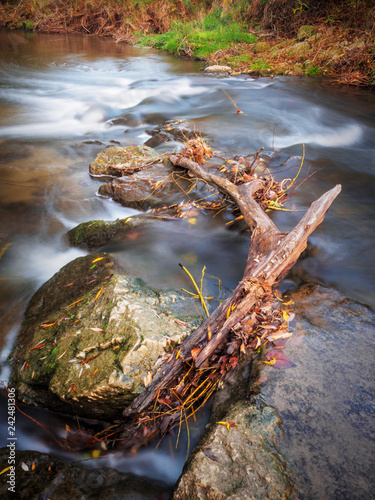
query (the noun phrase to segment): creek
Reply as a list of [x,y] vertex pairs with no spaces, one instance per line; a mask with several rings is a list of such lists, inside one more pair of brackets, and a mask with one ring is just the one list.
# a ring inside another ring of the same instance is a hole
[[[27,302],[35,290],[63,266],[85,252],[67,246],[63,238],[67,231],[82,222],[94,219],[115,220],[136,213],[96,194],[100,183],[89,176],[88,168],[97,153],[111,145],[130,146],[143,143],[151,136],[146,132],[166,120],[182,120],[208,138],[210,146],[226,158],[254,153],[263,147],[270,158],[269,169],[292,179],[298,170],[305,144],[304,166],[296,184],[304,180],[289,204],[295,211],[274,213],[273,219],[281,230],[288,231],[295,225],[311,202],[339,182],[344,189],[310,240],[314,250],[311,256],[301,261],[282,285],[283,291],[307,280],[334,287],[348,297],[371,307],[375,306],[374,218],[375,214],[375,94],[362,90],[333,86],[320,79],[301,79],[288,77],[253,79],[245,75],[235,77],[204,75],[202,62],[180,59],[148,49],[117,44],[107,39],[61,34],[36,34],[1,31],[0,80],[0,249],[9,244],[0,260],[0,295],[2,379],[6,381],[8,374],[7,357],[14,342]],[[369,498],[374,477],[369,477],[375,437],[373,386],[356,395],[356,411],[347,421],[347,399],[337,397],[346,391],[347,379],[343,369],[326,388],[320,404],[329,410],[316,414],[315,426],[325,431],[317,433],[310,427],[303,428],[297,412],[288,411],[282,398],[272,391],[272,375],[263,394],[265,401],[279,410],[284,422],[285,438],[279,446],[296,474],[302,498]],[[209,274],[219,277],[226,288],[233,289],[242,277],[249,244],[249,235],[231,230],[217,218],[205,217],[186,228],[174,223],[147,229],[104,248],[132,275],[158,288],[185,288],[190,285],[177,263],[182,262],[198,279],[205,265]],[[346,336],[342,341],[324,345],[324,339],[310,337],[299,360],[296,347],[293,360],[297,363],[294,390],[306,402],[320,379],[316,372],[323,374],[325,367],[319,364],[319,352],[330,350],[330,357],[345,356],[352,367],[350,383],[354,385],[373,374],[373,353],[368,351],[368,338]],[[107,464],[119,469],[161,478],[171,485],[178,479],[187,449],[172,455],[167,447],[157,452],[146,450],[137,458],[117,460],[114,455]],[[50,450],[51,446],[39,431],[31,430],[31,423],[19,415],[17,419],[18,444],[20,449]],[[34,416],[59,428],[65,428],[65,419],[33,410]],[[304,358],[310,360],[314,354],[317,360],[313,367],[314,375],[310,378]],[[1,447],[5,444],[5,415],[1,422]],[[158,146],[157,151],[171,151],[177,144]],[[217,280],[206,286],[210,293],[215,293]],[[286,369],[275,378],[289,378]],[[350,459],[344,461],[340,455],[343,448]],[[362,363],[359,352],[367,357]]]

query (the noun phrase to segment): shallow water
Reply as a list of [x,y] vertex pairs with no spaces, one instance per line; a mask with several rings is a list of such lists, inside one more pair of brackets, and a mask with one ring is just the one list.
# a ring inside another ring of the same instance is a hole
[[[248,77],[218,78],[201,74],[202,64],[176,58],[147,49],[120,45],[105,39],[58,34],[30,34],[2,31],[0,63],[0,249],[11,243],[0,260],[0,313],[2,321],[2,363],[7,358],[30,295],[65,264],[85,252],[67,247],[63,241],[64,234],[78,223],[93,219],[113,220],[135,212],[97,196],[99,182],[89,177],[88,168],[97,153],[111,144],[132,145],[143,143],[149,136],[146,131],[164,120],[186,120],[188,126],[210,138],[210,145],[226,157],[254,152],[263,147],[274,154],[269,166],[281,176],[294,177],[299,167],[304,143],[306,152],[303,172],[298,180],[306,179],[291,202],[297,210],[304,210],[323,192],[340,182],[344,189],[310,240],[315,249],[314,255],[298,264],[285,288],[306,279],[334,286],[348,296],[371,306],[375,306],[374,217],[375,135],[375,95],[363,90],[334,87],[320,80],[283,78],[254,80]],[[147,229],[135,240],[124,240],[106,248],[133,275],[141,277],[148,284],[165,288],[190,285],[177,264],[182,261],[198,277],[205,264],[208,273],[219,277],[227,288],[233,288],[242,276],[249,243],[248,234],[229,230],[220,219],[203,218],[195,225],[168,223]],[[294,226],[304,212],[274,213],[274,220],[284,232]],[[168,481],[173,483],[178,477],[185,455],[185,450]],[[335,462],[335,425],[332,421],[332,444],[330,462]],[[45,449],[45,444],[36,436],[26,446]],[[367,365],[354,370],[352,377],[361,377],[361,371],[372,369]],[[302,449],[313,437],[306,428],[307,437],[298,444]],[[355,458],[359,461],[369,459],[359,448]],[[347,474],[346,465],[336,461],[341,475]],[[213,280],[206,285],[214,294],[218,282]],[[346,353],[356,365],[356,350]],[[176,143],[159,147],[162,151],[174,149]],[[228,95],[243,112],[239,115]],[[314,451],[309,458],[313,465],[317,458]],[[331,490],[327,489],[330,498],[334,498],[334,483]],[[366,340],[357,337],[360,348]],[[122,117],[121,125],[112,121]],[[18,432],[23,433],[20,418]],[[6,366],[1,377],[7,378]],[[313,489],[306,489],[307,499]],[[332,357],[337,354],[332,344]],[[338,383],[346,384],[344,376]]]

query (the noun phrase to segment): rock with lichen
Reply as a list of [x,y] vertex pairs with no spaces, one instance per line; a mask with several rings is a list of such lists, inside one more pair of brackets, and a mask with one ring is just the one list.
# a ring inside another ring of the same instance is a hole
[[26,311],[24,321],[11,357],[12,363],[11,383],[16,389],[18,399],[27,404],[36,405],[83,416],[105,419],[115,418],[144,388],[157,364],[173,345],[182,341],[197,323],[196,312],[192,301],[180,292],[155,290],[144,285],[138,280],[115,274],[112,270],[113,261],[107,253],[102,253],[79,258],[66,265],[34,294]]
[[100,152],[90,165],[90,174],[94,176],[110,176],[121,177],[125,175],[132,174],[140,170],[146,166],[155,162],[160,158],[157,152],[151,148],[145,145],[136,145],[138,146],[122,147],[112,146]]

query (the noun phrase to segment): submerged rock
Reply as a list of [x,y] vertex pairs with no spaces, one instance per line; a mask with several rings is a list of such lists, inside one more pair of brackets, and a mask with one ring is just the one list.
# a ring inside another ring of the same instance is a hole
[[[0,495],[3,500],[12,499],[48,499],[61,500],[69,498],[73,500],[80,499],[114,498],[118,500],[153,500],[157,498],[161,500],[167,500],[169,496],[167,487],[159,481],[153,481],[127,473],[122,473],[108,467],[96,468],[84,468],[70,463],[66,463],[58,458],[48,454],[35,451],[22,451],[16,450],[14,456],[14,467],[15,481],[14,492],[9,489],[10,485],[6,482],[10,480],[9,471],[0,475]],[[5,470],[9,465],[10,448],[0,448],[0,469]]]
[[136,280],[113,274],[111,269],[113,262],[108,254],[102,253],[78,258],[64,267],[34,294],[26,311],[25,318],[12,355],[12,366],[11,383],[16,389],[18,399],[24,403],[95,418],[112,419],[121,414],[128,403],[142,391],[158,360],[176,342],[180,342],[189,334],[196,319],[196,312],[192,301],[180,292],[155,290],[139,284]]
[[94,176],[112,176],[121,177],[125,175],[132,174],[140,170],[146,165],[158,160],[159,156],[158,153],[151,148],[144,145],[137,145],[139,146],[121,147],[112,146],[97,154],[95,159],[90,165],[90,174]]

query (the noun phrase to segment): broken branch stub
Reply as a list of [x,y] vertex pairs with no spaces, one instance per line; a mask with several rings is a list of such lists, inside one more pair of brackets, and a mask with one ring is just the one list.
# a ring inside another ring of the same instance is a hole
[[[147,409],[158,396],[160,388],[166,388],[182,374],[185,362],[194,363],[195,370],[209,365],[211,356],[225,341],[230,331],[243,320],[261,297],[268,294],[272,287],[276,286],[295,263],[306,246],[308,237],[323,220],[326,212],[341,190],[341,186],[337,185],[314,202],[295,228],[287,234],[281,232],[255,200],[252,196],[264,187],[262,178],[254,178],[249,182],[238,185],[209,171],[190,159],[182,156],[172,155],[169,159],[174,165],[188,169],[196,177],[203,180],[234,200],[252,231],[251,242],[244,276],[236,288],[222,303],[179,347],[179,356],[171,356],[169,360],[163,363],[153,380],[123,413],[127,417],[138,414]],[[203,347],[194,361],[191,350],[198,347]]]

